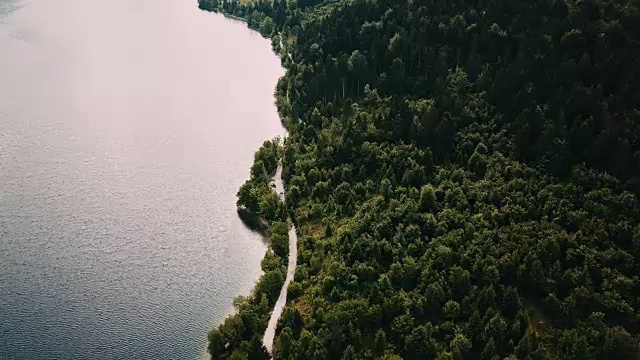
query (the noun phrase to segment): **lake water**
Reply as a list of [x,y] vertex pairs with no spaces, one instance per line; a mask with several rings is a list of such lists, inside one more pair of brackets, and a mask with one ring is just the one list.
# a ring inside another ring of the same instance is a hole
[[235,211],[235,192],[249,175],[253,154],[263,141],[283,133],[274,104],[273,93],[278,78],[283,74],[279,59],[272,53],[269,41],[248,30],[244,24],[198,10],[195,0],[0,0],[0,359],[197,359],[205,356],[207,332],[233,311],[232,298],[249,293],[260,274],[260,260],[267,249],[260,236],[244,228]]

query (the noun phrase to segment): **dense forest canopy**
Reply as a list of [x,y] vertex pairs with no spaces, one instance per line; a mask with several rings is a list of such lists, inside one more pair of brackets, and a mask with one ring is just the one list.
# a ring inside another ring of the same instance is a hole
[[[270,214],[272,221],[280,221],[289,212],[299,231],[298,267],[276,335],[274,359],[640,359],[640,0],[325,0],[280,0],[244,3],[202,0],[199,7],[247,18],[249,25],[272,39],[288,71],[276,88],[277,105],[290,134],[281,150],[287,197],[286,208]],[[209,335],[212,359],[256,359],[268,357],[260,343],[270,296],[260,286],[235,315]],[[265,277],[280,268],[285,249],[278,248],[265,259]],[[247,198],[241,189],[239,205],[250,207],[269,200]]]

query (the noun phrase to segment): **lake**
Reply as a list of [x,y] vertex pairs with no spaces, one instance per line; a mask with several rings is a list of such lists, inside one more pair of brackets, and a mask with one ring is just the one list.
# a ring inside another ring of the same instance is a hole
[[245,24],[198,10],[196,1],[172,0],[0,0],[0,359],[199,359],[206,356],[206,333],[233,311],[233,297],[249,294],[260,275],[260,262],[267,248],[261,237],[245,228],[236,213],[235,194],[248,175],[254,153],[263,141],[284,133],[274,103],[273,93],[278,78],[284,74],[279,58],[271,51],[270,41],[247,29]]

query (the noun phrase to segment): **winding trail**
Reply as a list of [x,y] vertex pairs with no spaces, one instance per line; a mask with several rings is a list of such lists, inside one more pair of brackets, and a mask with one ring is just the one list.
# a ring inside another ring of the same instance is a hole
[[[290,227],[289,234],[289,247],[288,264],[286,278],[268,323],[263,340],[264,345],[271,355],[273,352],[273,345],[275,334],[276,325],[282,313],[283,309],[286,304],[288,287],[294,277],[297,264],[297,235],[295,226],[290,219],[288,220]],[[282,164],[279,163],[274,180],[276,191],[284,202],[285,199],[282,179]]]
[[[287,272],[285,280],[268,323],[263,340],[263,344],[271,355],[273,353],[273,346],[275,335],[276,326],[286,304],[288,287],[291,282],[294,278],[295,272],[297,265],[297,235],[295,225],[288,219],[290,229],[288,234],[289,238],[289,250]],[[275,185],[275,189],[283,202],[285,201],[284,188],[282,178],[282,162],[279,162],[274,179]],[[282,33],[279,31],[279,42],[281,56],[284,49],[284,45],[282,39]],[[290,52],[286,53],[290,61],[294,61]],[[287,99],[289,98],[288,90],[287,92]]]

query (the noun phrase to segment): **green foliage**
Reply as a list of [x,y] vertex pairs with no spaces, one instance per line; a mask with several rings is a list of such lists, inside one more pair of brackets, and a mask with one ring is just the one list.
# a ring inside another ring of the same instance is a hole
[[271,182],[271,177],[275,174],[280,156],[281,150],[280,139],[277,138],[272,141],[265,141],[260,149],[256,152],[253,164],[251,170],[251,178],[244,183],[240,188],[237,194],[237,206],[242,206],[257,216],[264,219],[268,222],[279,221],[286,219],[286,212],[279,196],[272,187]]
[[267,360],[271,357],[261,342],[271,312],[285,281],[288,250],[288,227],[284,205],[271,185],[271,177],[275,174],[281,154],[281,146],[279,138],[272,141],[266,141],[256,153],[251,171],[251,177],[239,188],[237,205],[246,209],[262,224],[268,228],[268,238],[271,251],[267,252],[261,263],[261,267],[264,273],[257,283],[251,297],[239,297],[235,302],[236,313],[225,320],[223,324],[209,333],[209,343],[208,350],[213,360],[247,359],[254,360]]
[[444,317],[450,320],[454,320],[459,316],[460,312],[460,305],[456,302],[452,300],[450,300],[445,303],[443,310],[443,313]]
[[260,282],[256,286],[255,291],[260,294],[266,294],[268,299],[270,303],[275,303],[279,295],[282,286],[285,280],[285,276],[284,272],[280,269],[276,269],[265,273],[262,277]]
[[291,355],[293,350],[293,333],[291,329],[286,326],[280,333],[277,338],[274,347],[274,351],[278,358],[284,359],[288,359]]
[[288,253],[289,241],[287,224],[283,222],[277,222],[272,224],[272,231],[269,240],[270,246],[276,255],[282,258],[288,258]]
[[456,334],[454,338],[450,344],[450,348],[455,359],[464,359],[469,353],[472,348],[472,342],[462,334]]
[[262,34],[266,36],[270,36],[272,34],[274,26],[273,21],[270,17],[265,17],[263,21],[261,22],[260,27],[259,29]]
[[[332,1],[260,2],[239,6],[226,5],[225,12],[245,17],[254,28],[269,18],[273,20],[272,33],[281,33],[286,43],[283,61],[288,70],[276,89],[277,105],[290,134],[282,150],[289,208],[300,234],[298,267],[289,307],[296,309],[297,321],[278,328],[275,359],[639,359],[640,310],[640,150],[640,62],[640,5],[636,0],[467,2],[336,0]],[[262,205],[262,186],[254,184],[239,191],[239,204],[276,218],[281,212]],[[258,184],[270,168],[263,158],[252,173]],[[210,348],[220,347],[219,335],[210,335]],[[226,341],[228,352],[241,348],[241,343]],[[225,335],[237,329],[224,323]]]

